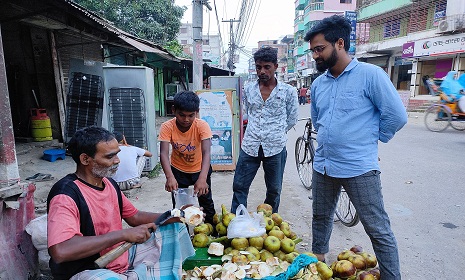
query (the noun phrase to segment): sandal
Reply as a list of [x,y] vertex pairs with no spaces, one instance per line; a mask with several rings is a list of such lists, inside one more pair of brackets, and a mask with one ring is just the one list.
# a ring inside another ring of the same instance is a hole
[[54,179],[51,174],[36,173],[35,175],[25,178],[27,179],[25,180],[37,182],[42,181],[49,181]]

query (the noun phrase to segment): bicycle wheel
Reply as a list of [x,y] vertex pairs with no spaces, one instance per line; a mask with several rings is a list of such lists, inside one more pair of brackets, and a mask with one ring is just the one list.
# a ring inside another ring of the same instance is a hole
[[295,151],[295,155],[296,165],[299,177],[302,183],[306,189],[310,190],[311,188],[312,165],[313,159],[313,154],[309,154],[314,152],[313,146],[306,141],[304,137],[300,136],[296,141]]
[[425,113],[424,121],[426,126],[428,130],[435,132],[439,132],[443,131],[448,127],[451,122],[451,115],[445,106],[436,104],[427,109]]
[[451,121],[450,123],[452,127],[453,128],[457,130],[461,131],[465,130],[465,117],[461,116],[453,116],[451,117]]
[[359,220],[359,217],[349,197],[345,191],[341,189],[341,191],[338,201],[335,213],[340,222],[344,225],[348,227],[352,227],[358,224]]

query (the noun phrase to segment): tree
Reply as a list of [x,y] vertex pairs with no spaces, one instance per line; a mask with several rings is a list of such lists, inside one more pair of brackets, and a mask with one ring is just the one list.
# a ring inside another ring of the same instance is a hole
[[163,46],[166,50],[167,50],[172,54],[179,57],[186,58],[191,58],[191,57],[183,52],[183,49],[179,42],[175,40],[173,40],[168,42]]
[[114,23],[115,26],[138,37],[146,39],[161,45],[164,45],[171,41],[175,40],[181,24],[181,19],[187,7],[183,6],[182,7],[175,5],[173,0],[73,0],[77,3],[92,11],[96,12],[108,20]]

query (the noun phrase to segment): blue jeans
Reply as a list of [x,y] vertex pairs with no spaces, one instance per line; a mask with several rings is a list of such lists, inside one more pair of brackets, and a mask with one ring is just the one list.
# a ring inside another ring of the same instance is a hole
[[359,176],[351,178],[335,178],[313,171],[312,184],[313,206],[312,234],[313,236],[312,247],[313,253],[324,254],[329,251],[329,242],[333,226],[335,210],[339,195],[343,186],[359,215],[361,223],[370,239],[379,264],[381,275],[381,279],[386,280],[397,279],[401,279],[397,242],[391,228],[389,218],[384,208],[383,198],[381,190],[380,172],[375,169]]
[[273,208],[273,213],[278,212],[280,201],[280,196],[282,188],[283,174],[287,156],[287,151],[285,146],[281,152],[270,157],[265,157],[261,145],[258,153],[258,157],[254,157],[247,154],[241,149],[235,172],[233,183],[233,196],[231,206],[231,212],[235,213],[237,208],[241,203],[247,208],[247,199],[250,187],[251,184],[260,166],[260,163],[263,163],[264,177],[267,190],[264,203],[270,204]]

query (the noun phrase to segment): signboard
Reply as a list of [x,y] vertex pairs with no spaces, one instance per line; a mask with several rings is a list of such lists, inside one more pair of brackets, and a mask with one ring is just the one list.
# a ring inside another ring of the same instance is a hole
[[445,19],[446,17],[446,13],[447,3],[436,3],[434,16],[433,25],[434,26],[438,26],[439,22],[440,21]]
[[355,55],[356,47],[356,35],[357,17],[357,13],[354,11],[345,11],[344,16],[350,21],[351,27],[351,31],[349,39],[350,39],[350,47],[348,53],[351,55]]
[[404,59],[401,57],[395,57],[394,66],[407,65],[411,65],[412,63],[412,61],[410,60]]
[[296,70],[302,70],[307,68],[308,67],[307,62],[307,55],[303,55],[303,56],[298,57],[296,61]]
[[211,164],[214,170],[234,170],[235,164],[233,157],[233,133],[232,90],[213,90],[209,91],[201,91],[197,92],[200,99],[200,104],[199,117],[208,123],[212,131]]
[[414,52],[415,42],[407,42],[409,43],[404,43],[403,45],[402,58],[409,58],[414,56]]
[[[465,33],[460,33],[462,34],[457,34],[437,37],[419,40],[414,42],[413,53],[412,57],[429,56],[434,56],[450,54],[459,53],[465,52]],[[405,52],[410,52],[404,48],[403,48]],[[402,56],[404,59],[404,54]]]

